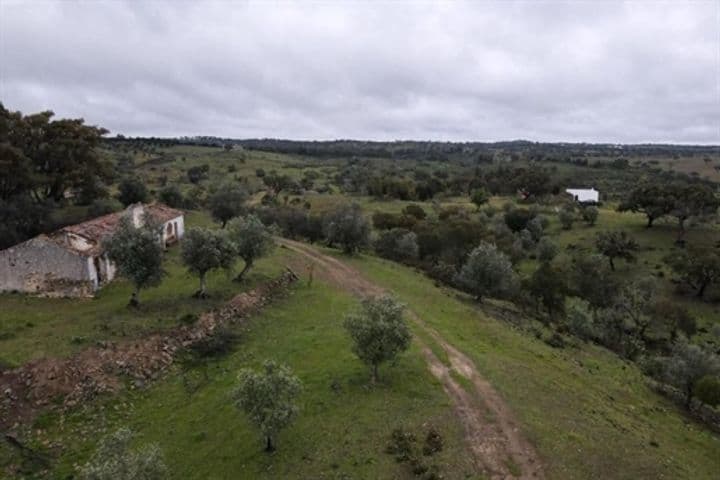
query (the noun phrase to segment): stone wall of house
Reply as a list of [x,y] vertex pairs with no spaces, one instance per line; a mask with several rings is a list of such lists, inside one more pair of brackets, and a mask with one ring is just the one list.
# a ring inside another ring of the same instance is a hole
[[93,293],[94,279],[90,267],[88,258],[63,248],[47,237],[40,236],[0,252],[0,291],[17,291],[52,296],[87,296]]

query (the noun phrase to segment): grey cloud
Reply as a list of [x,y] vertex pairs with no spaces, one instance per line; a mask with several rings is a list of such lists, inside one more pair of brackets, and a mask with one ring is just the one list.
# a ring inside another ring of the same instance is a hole
[[0,0],[0,98],[8,108],[32,111],[51,109],[61,116],[81,116],[116,133],[135,135],[211,135],[245,137],[477,140],[525,139],[552,141],[586,141],[720,143],[720,5],[716,2],[526,2],[424,3],[380,2],[292,3],[116,1],[96,2],[20,2]]

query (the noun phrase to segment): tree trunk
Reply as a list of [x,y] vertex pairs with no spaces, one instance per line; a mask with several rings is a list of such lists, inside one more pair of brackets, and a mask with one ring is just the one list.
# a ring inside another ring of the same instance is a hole
[[234,281],[238,282],[242,281],[246,272],[251,268],[253,264],[253,260],[247,261],[246,259],[245,264],[245,265],[241,272],[235,277]]
[[678,236],[676,240],[676,244],[683,244],[684,242],[684,238],[686,230],[685,228],[685,224],[686,218],[679,218],[679,228],[680,230]]
[[692,384],[688,384],[686,387],[685,392],[685,405],[688,410],[692,409],[691,408],[693,395],[693,388]]
[[655,219],[654,217],[650,216],[646,217],[648,218],[646,228],[651,228],[653,227],[653,223]]
[[267,436],[266,439],[266,446],[265,451],[269,453],[275,451],[275,447],[273,443],[272,438],[269,436]]
[[206,273],[202,273],[200,276],[200,288],[194,295],[194,297],[199,298],[205,298],[206,296]]
[[132,293],[130,301],[128,306],[131,307],[136,308],[138,307],[140,303],[139,296],[139,288],[135,288],[133,292]]
[[703,282],[698,289],[696,294],[697,298],[703,298],[705,290],[708,284],[707,282]]
[[378,364],[376,363],[377,364],[373,364],[372,375],[372,383],[374,384],[378,382],[379,378]]
[[609,259],[609,264],[611,268],[612,271],[615,271],[615,266],[613,257],[608,257]]

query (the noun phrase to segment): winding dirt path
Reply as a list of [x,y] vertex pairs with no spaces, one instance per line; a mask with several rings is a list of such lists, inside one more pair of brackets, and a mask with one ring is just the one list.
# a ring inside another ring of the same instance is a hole
[[[445,351],[450,362],[450,366],[445,365],[422,340],[416,337],[431,372],[442,384],[444,390],[453,403],[454,408],[464,427],[466,440],[473,455],[476,466],[491,479],[544,479],[542,464],[533,447],[523,436],[511,411],[494,388],[479,372],[471,359],[451,345],[435,330],[429,326],[414,312],[409,311],[410,318]],[[385,289],[364,278],[357,270],[338,260],[322,253],[306,244],[286,239],[278,239],[278,243],[301,255],[321,269],[314,271],[320,276],[360,297],[370,296],[385,293]],[[456,379],[455,375],[460,375],[474,386],[474,392],[468,392]]]

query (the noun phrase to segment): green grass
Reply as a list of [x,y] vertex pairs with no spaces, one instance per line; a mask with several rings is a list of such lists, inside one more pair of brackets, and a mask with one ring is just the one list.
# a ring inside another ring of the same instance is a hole
[[685,417],[678,407],[651,391],[637,367],[596,346],[586,345],[578,349],[555,350],[540,341],[482,313],[472,302],[463,296],[434,286],[433,282],[402,266],[371,257],[362,256],[349,260],[370,278],[391,289],[449,341],[472,358],[480,370],[498,390],[515,412],[523,429],[538,449],[547,466],[548,478],[559,479],[595,478],[632,479],[645,478],[692,479],[713,479],[720,470],[720,437]]
[[[138,443],[157,442],[163,450],[175,479],[301,479],[314,478],[343,479],[414,478],[405,465],[398,464],[384,451],[391,431],[400,426],[422,438],[431,424],[439,428],[445,442],[445,450],[435,458],[448,479],[475,478],[463,440],[462,430],[440,385],[430,374],[418,347],[414,346],[395,363],[381,367],[381,384],[369,388],[369,370],[351,354],[349,340],[342,327],[342,316],[354,306],[357,300],[317,280],[312,287],[298,285],[287,298],[280,299],[252,319],[233,354],[209,364],[210,380],[194,393],[186,392],[178,372],[171,373],[147,390],[131,392],[73,413],[61,419],[58,415],[43,419],[41,433],[33,433],[33,445],[41,445],[46,440],[62,445],[50,478],[67,478],[91,453],[101,435],[125,424],[138,433]],[[289,365],[304,383],[304,391],[300,398],[301,413],[293,425],[280,435],[277,453],[269,455],[262,451],[262,442],[257,432],[233,406],[231,395],[239,368],[257,366],[268,357]],[[4,452],[0,445],[0,469]]]
[[[195,314],[212,309],[241,291],[246,290],[279,274],[283,269],[287,252],[278,248],[272,257],[258,261],[244,283],[238,284],[232,281],[232,275],[222,271],[209,272],[208,283],[210,298],[203,300],[192,298],[199,285],[197,278],[189,274],[181,264],[179,257],[179,246],[175,245],[167,252],[164,267],[168,273],[160,286],[141,291],[141,307],[137,310],[127,308],[132,288],[128,282],[118,279],[100,290],[95,299],[40,298],[17,294],[0,294],[0,363],[18,365],[27,361],[45,356],[63,356],[84,348],[100,340],[117,340],[177,326],[179,318],[186,314]],[[186,218],[188,226],[210,225],[211,221],[207,215],[191,211]]]

